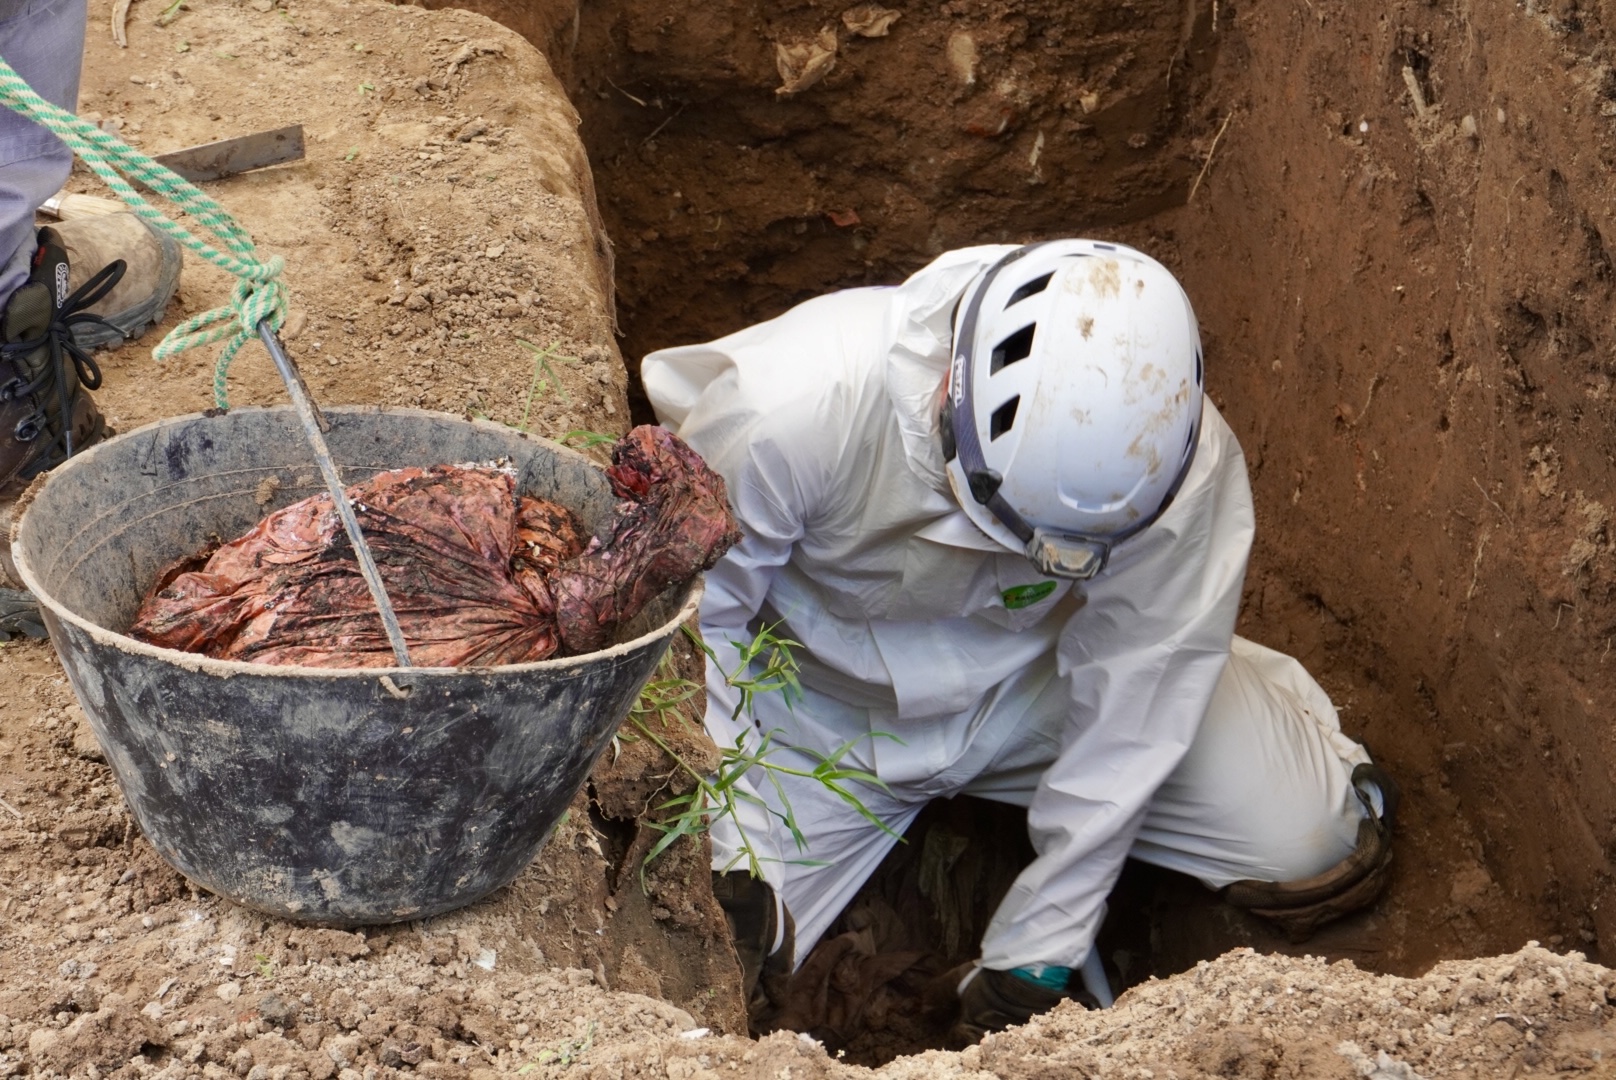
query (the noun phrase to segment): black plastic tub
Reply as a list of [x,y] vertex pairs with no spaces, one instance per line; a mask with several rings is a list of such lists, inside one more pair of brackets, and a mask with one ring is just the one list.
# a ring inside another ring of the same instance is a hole
[[[582,656],[491,669],[318,669],[223,662],[140,643],[122,634],[161,568],[215,536],[232,539],[272,510],[325,490],[290,409],[238,409],[227,414],[169,419],[95,446],[52,472],[17,522],[13,551],[21,579],[38,597],[57,653],[141,830],[170,864],[199,885],[251,908],[301,921],[344,927],[421,918],[469,904],[515,878],[537,854],[683,622],[696,612],[699,582],[661,597],[607,650]],[[592,530],[604,527],[613,503],[603,472],[575,452],[498,425],[417,410],[328,409],[330,448],[347,484],[392,467],[511,459],[522,491],[568,504]]]

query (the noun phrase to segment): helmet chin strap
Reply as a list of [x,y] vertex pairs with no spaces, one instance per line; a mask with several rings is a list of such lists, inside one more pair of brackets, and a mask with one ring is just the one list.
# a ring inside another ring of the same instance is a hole
[[1026,545],[1032,543],[1034,530],[998,493],[1004,477],[986,466],[974,413],[971,380],[966,375],[982,303],[993,282],[1004,269],[1042,245],[1033,244],[1020,247],[1006,254],[982,274],[955,328],[953,354],[939,429],[942,434],[945,463],[958,459],[972,497]]

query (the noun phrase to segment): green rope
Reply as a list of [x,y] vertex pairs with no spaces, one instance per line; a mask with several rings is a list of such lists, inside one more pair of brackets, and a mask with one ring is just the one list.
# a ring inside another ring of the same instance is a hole
[[[0,103],[54,132],[136,214],[212,264],[238,277],[228,305],[196,315],[177,326],[151,352],[160,362],[192,348],[222,340],[227,342],[216,363],[213,389],[217,406],[228,409],[226,386],[227,369],[245,342],[256,337],[258,324],[266,318],[277,331],[286,318],[287,294],[279,279],[284,265],[279,255],[259,262],[250,236],[209,196],[159,163],[91,123],[44,100],[0,58]],[[135,179],[202,225],[226,250],[204,242],[151,206],[128,182]]]

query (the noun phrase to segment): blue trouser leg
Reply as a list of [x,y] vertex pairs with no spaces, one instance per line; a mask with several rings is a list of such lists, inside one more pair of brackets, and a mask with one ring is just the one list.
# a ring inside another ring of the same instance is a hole
[[[0,305],[26,278],[35,246],[34,215],[38,207],[64,184],[71,169],[73,153],[60,139],[39,125],[0,106]],[[87,0],[0,0],[0,55],[43,98],[70,111],[76,111],[87,20]]]

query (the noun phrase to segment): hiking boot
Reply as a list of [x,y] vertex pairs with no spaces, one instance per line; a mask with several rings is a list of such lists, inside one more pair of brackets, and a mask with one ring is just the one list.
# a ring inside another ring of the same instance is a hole
[[1354,851],[1336,865],[1311,878],[1289,882],[1238,881],[1226,887],[1223,898],[1234,906],[1245,908],[1278,924],[1294,944],[1306,941],[1320,925],[1369,906],[1382,895],[1389,883],[1392,857],[1391,834],[1400,800],[1400,788],[1382,768],[1370,762],[1355,767],[1351,781],[1366,814],[1359,824]]
[[101,373],[87,350],[125,340],[160,318],[177,285],[181,259],[176,243],[152,230],[130,212],[74,219],[40,230],[29,279],[8,298],[0,312],[0,499],[15,498],[31,479],[105,436],[105,423],[87,392],[101,385]]
[[[746,871],[716,872],[712,873],[714,895],[726,916],[743,973],[743,992],[747,1001],[749,1021],[754,1031],[766,1030],[768,1022],[785,1003],[785,988],[794,967],[794,923],[788,911],[779,903],[771,886]],[[779,925],[783,913],[784,926]]]
[[69,288],[80,291],[93,273],[120,261],[126,266],[123,275],[104,296],[85,305],[85,312],[100,319],[74,322],[71,331],[74,342],[84,349],[102,348],[138,338],[150,326],[159,323],[178,286],[183,258],[178,242],[129,211],[68,219],[41,230],[41,242],[52,241],[64,251],[70,269]]

